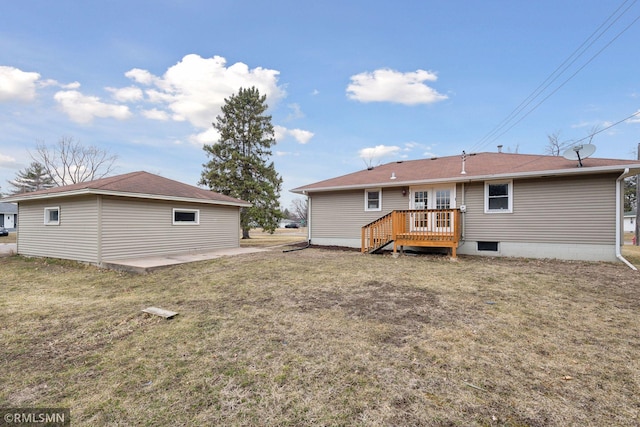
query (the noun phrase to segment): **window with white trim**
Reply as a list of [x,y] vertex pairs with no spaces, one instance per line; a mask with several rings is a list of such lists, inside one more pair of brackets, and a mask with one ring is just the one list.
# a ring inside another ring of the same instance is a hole
[[60,223],[60,207],[58,206],[56,207],[48,207],[44,208],[44,224],[47,225],[59,225]]
[[513,207],[513,183],[510,179],[509,181],[499,181],[485,182],[485,213],[512,213]]
[[179,209],[173,208],[173,225],[199,225],[199,209]]
[[382,207],[382,192],[380,188],[376,189],[365,189],[365,202],[364,211],[381,211]]

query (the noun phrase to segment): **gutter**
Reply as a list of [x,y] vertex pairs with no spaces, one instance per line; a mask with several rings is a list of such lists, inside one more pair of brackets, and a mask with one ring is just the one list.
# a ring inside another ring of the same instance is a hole
[[75,196],[96,195],[122,197],[140,199],[147,199],[168,201],[194,203],[199,204],[221,205],[243,207],[252,207],[251,203],[243,201],[238,202],[212,199],[205,199],[189,197],[174,196],[139,193],[114,191],[88,188],[68,191],[58,191],[33,195],[29,193],[25,193],[21,195],[6,197],[3,201],[18,203],[32,201]]
[[623,173],[623,174],[618,177],[616,181],[616,242],[615,244],[616,258],[623,262],[633,270],[635,271],[639,270],[636,267],[623,257],[621,253],[621,219],[623,215],[622,208],[623,210],[622,201],[622,194],[621,190],[622,182],[626,177],[631,175],[630,173],[630,169],[626,168]]

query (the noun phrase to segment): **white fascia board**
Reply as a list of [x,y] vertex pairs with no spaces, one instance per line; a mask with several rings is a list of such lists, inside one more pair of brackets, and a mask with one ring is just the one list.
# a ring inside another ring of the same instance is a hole
[[[66,191],[29,196],[29,192],[19,196],[11,197],[11,200],[16,202],[38,200],[42,200],[56,198],[89,195],[104,195],[108,196],[132,198],[155,200],[171,201],[191,203],[202,204],[219,205],[243,207],[251,207],[252,203],[241,203],[215,200],[169,196],[161,195],[137,193],[121,192],[90,189],[79,189],[81,190]],[[2,200],[8,200],[8,198]]]
[[495,174],[472,176],[463,176],[452,178],[421,180],[401,181],[361,184],[344,186],[322,187],[310,189],[295,189],[289,191],[300,194],[305,194],[316,192],[323,192],[343,190],[351,190],[371,188],[385,188],[418,185],[423,185],[445,183],[466,183],[478,181],[485,181],[507,179],[535,178],[544,177],[567,176],[624,172],[628,167],[630,171],[626,176],[632,176],[640,174],[640,163],[635,165],[617,166],[586,167],[565,169]]

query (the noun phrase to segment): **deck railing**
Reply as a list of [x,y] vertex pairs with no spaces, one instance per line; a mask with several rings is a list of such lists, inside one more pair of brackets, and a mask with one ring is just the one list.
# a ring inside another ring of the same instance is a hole
[[396,210],[362,227],[362,252],[374,252],[394,241],[394,253],[397,246],[418,246],[451,247],[455,257],[455,251],[461,236],[460,209],[428,209],[426,210]]

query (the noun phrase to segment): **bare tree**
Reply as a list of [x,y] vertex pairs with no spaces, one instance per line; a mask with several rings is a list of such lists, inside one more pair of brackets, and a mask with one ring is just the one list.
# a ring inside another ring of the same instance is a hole
[[292,201],[291,205],[293,214],[298,220],[302,222],[307,223],[308,201],[306,198],[304,199],[297,198]]
[[37,143],[36,153],[31,155],[33,160],[42,164],[50,176],[55,180],[58,185],[66,185],[89,181],[102,178],[111,174],[115,168],[114,164],[118,157],[103,149],[93,146],[84,146],[78,141],[71,137],[62,137],[57,144],[49,146],[42,142]]
[[560,131],[557,131],[552,134],[547,135],[548,139],[548,143],[545,149],[545,153],[554,156],[560,156],[564,151],[567,148],[572,144],[573,140],[560,141]]

